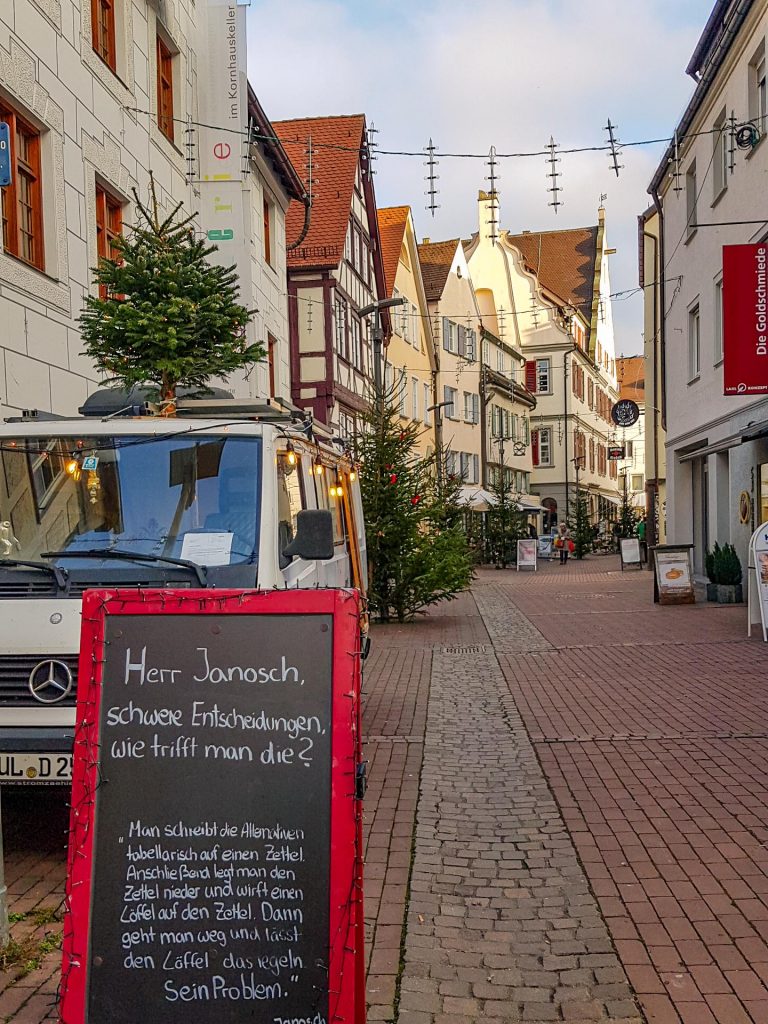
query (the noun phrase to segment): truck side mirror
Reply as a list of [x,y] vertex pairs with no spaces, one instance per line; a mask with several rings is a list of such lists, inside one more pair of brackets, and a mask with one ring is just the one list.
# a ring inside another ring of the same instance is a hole
[[294,539],[283,549],[283,555],[288,559],[297,557],[307,560],[327,560],[332,558],[334,554],[334,534],[332,513],[327,510],[318,510],[312,509],[298,512],[296,523],[296,533]]

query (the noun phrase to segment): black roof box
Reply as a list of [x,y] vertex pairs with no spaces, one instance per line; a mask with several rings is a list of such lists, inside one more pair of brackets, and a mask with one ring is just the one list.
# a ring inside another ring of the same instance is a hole
[[[92,418],[101,418],[122,416],[131,417],[149,415],[157,398],[156,389],[137,387],[130,390],[107,388],[98,390],[89,396],[79,411],[82,416]],[[229,391],[216,387],[205,390],[205,398],[229,399],[233,397]],[[191,388],[178,388],[177,398],[191,397],[200,395],[200,390]]]

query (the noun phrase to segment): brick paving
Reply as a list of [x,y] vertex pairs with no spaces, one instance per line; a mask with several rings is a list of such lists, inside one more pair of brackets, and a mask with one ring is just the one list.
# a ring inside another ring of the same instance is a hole
[[[744,608],[652,606],[650,573],[618,570],[618,559],[596,557],[566,566],[544,565],[537,574],[483,571],[469,594],[410,625],[377,627],[364,681],[364,725],[370,785],[365,808],[366,906],[369,1020],[401,1024],[470,1024],[474,1021],[645,1021],[656,1024],[768,1024],[768,696],[765,646],[746,639]],[[63,891],[66,795],[59,789],[2,797],[14,938],[54,936],[60,925],[48,920]],[[0,1024],[38,1024],[51,1017],[60,958],[54,951],[17,981],[11,970],[0,978]]]

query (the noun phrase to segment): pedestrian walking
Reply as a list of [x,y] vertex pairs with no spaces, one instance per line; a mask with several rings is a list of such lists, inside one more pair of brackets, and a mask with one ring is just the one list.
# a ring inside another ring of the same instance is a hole
[[560,556],[560,565],[566,564],[573,545],[570,531],[565,522],[563,522],[559,525],[554,545],[558,548]]

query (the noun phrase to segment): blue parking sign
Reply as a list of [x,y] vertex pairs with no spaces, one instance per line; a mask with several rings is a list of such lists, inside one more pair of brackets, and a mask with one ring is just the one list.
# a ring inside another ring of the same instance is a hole
[[10,185],[11,181],[10,138],[9,124],[0,121],[0,187],[4,187]]

